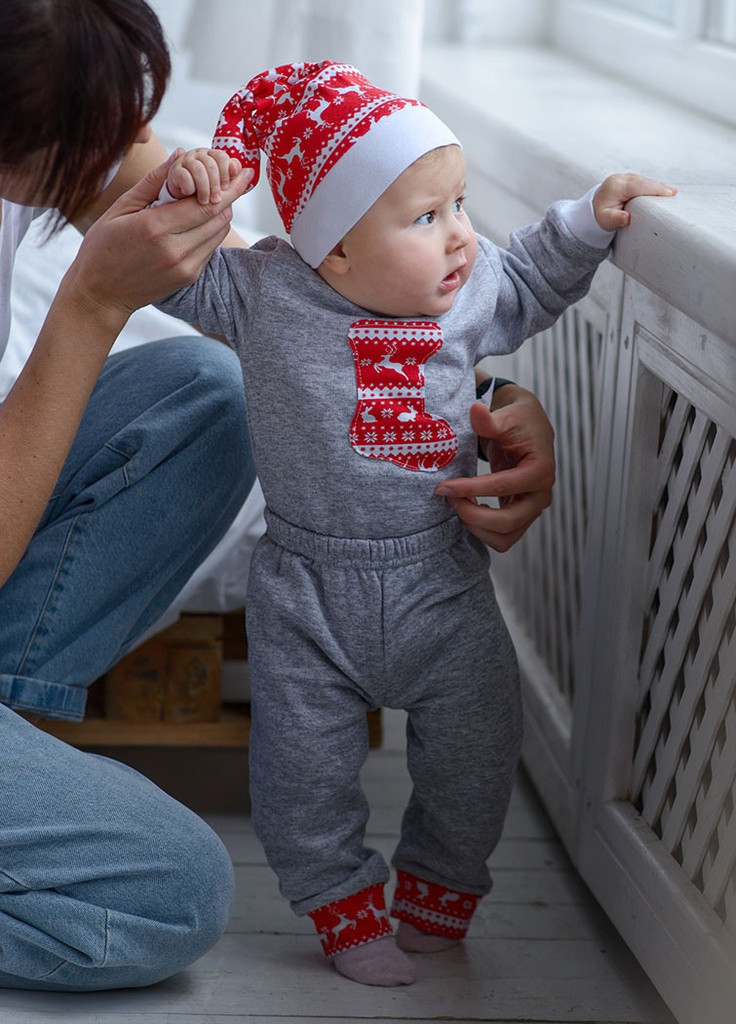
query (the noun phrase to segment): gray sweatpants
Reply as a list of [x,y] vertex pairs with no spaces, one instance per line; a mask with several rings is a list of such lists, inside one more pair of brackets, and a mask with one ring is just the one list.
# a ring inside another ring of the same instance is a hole
[[488,554],[455,517],[425,532],[393,539],[359,540],[326,537],[300,529],[267,512],[267,533],[258,544],[251,564],[246,616],[252,693],[251,782],[254,826],[285,896],[300,915],[388,879],[389,870],[381,855],[363,844],[369,810],[358,776],[368,751],[366,710],[380,706],[407,709],[408,765],[414,787],[392,864],[419,877],[459,891],[484,895],[492,886],[486,863],[500,836],[520,751],[521,713],[516,658],[488,576]]

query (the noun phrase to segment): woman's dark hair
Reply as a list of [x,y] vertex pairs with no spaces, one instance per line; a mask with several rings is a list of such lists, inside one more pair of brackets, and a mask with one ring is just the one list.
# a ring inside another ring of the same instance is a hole
[[170,58],[159,19],[143,0],[0,0],[0,167],[12,168],[37,156],[39,161],[33,172],[33,185],[43,193],[45,203],[58,209],[71,221],[96,197],[109,170],[130,146],[143,125],[157,112],[170,75]]

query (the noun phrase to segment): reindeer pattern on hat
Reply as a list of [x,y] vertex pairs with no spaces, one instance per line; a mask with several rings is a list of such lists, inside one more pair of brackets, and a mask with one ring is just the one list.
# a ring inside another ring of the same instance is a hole
[[422,106],[418,100],[401,98],[374,85],[352,66],[329,61],[283,65],[256,76],[227,103],[220,116],[213,139],[213,148],[221,149],[255,171],[251,186],[257,183],[260,171],[260,150],[268,157],[268,174],[279,213],[288,232],[319,184],[347,151],[381,119],[408,105]]

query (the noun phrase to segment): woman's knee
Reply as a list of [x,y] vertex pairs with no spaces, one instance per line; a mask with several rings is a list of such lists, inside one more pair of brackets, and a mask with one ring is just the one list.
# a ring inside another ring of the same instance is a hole
[[[184,932],[183,953],[190,960],[200,956],[214,945],[224,932],[232,912],[235,894],[235,878],[231,858],[219,837],[201,819],[196,819],[197,825],[189,832],[185,859],[183,886],[187,894],[188,906],[181,915]],[[182,881],[180,871],[179,885],[181,889]]]
[[104,987],[113,987],[119,971],[125,976],[125,985],[134,987],[152,984],[188,967],[212,948],[224,933],[232,911],[235,891],[234,871],[230,857],[220,839],[201,819],[182,808],[182,816],[176,825],[169,824],[166,834],[157,836],[157,843],[168,846],[169,858],[156,874],[150,873],[140,879],[141,887],[149,886],[151,905],[146,913],[135,907],[108,914],[108,951],[117,950],[121,956],[117,964],[109,956],[100,973],[99,983],[108,974]]
[[[116,416],[122,427],[141,416],[156,415],[163,421],[157,425],[165,430],[168,424],[178,430],[181,426],[174,411],[179,410],[185,423],[198,426],[223,423],[226,431],[234,431],[237,438],[247,433],[246,424],[243,380],[238,358],[228,346],[211,338],[199,336],[189,336],[163,339],[125,350],[110,357],[102,370],[96,390],[107,414],[114,424]],[[90,404],[94,406],[95,394]]]
[[[117,836],[119,861],[107,880],[80,888],[76,896],[89,899],[105,910],[107,922],[106,953],[103,969],[113,973],[123,966],[141,981],[128,980],[128,984],[148,984],[186,967],[212,947],[223,934],[232,910],[235,888],[232,861],[220,838],[201,818],[128,766],[98,758],[101,771],[107,770],[114,784],[111,789],[111,802],[115,801],[102,845],[110,846],[112,836]],[[138,811],[134,822],[127,813],[132,806]]]
[[[85,990],[148,986],[189,966],[217,942],[229,921],[234,895],[234,874],[231,860],[220,839],[204,821],[134,770],[116,761],[80,753],[40,734],[46,772],[34,792],[33,817],[19,812],[17,830],[25,842],[19,850],[7,849],[4,866],[12,871],[13,885],[0,886],[0,914],[4,935],[0,947],[0,987]],[[35,818],[44,822],[48,836],[36,837]],[[36,732],[21,722],[21,732],[30,739]],[[53,835],[53,857],[44,852]]]
[[212,390],[214,394],[230,397],[241,397],[243,392],[243,380],[238,357],[228,345],[207,337],[193,337],[187,338],[162,340],[158,344],[164,347],[169,347],[175,361],[184,372],[191,372],[192,376],[199,380],[204,389]]

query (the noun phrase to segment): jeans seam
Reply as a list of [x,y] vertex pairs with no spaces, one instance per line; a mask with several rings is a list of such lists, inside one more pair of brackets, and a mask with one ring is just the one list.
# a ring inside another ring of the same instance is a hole
[[106,964],[108,959],[109,945],[110,921],[110,910],[106,908],[105,913],[104,940],[103,954],[100,965],[101,966]]
[[[108,959],[109,945],[109,935],[110,911],[106,909],[105,914],[104,943],[103,954],[99,963],[93,968],[98,970],[106,965]],[[40,976],[35,980],[42,981],[47,981],[64,968],[69,965],[78,968],[79,966],[66,959],[60,958],[61,962],[45,975]]]
[[116,447],[110,442],[106,442],[105,447],[125,460],[125,461],[121,468],[122,469],[126,487],[129,487],[131,483],[128,468],[132,457],[130,453]]
[[33,630],[31,634],[20,662],[16,671],[16,675],[22,675],[45,614],[48,608],[52,595],[60,574],[63,563],[68,551],[73,533],[79,516],[75,516],[71,523],[51,581],[42,607]]
[[25,883],[11,874],[4,870],[0,870],[0,876],[4,877],[27,892],[31,891],[29,886]]
[[38,981],[46,981],[51,978],[70,962],[61,958],[60,959],[60,963],[50,971],[46,973],[48,974],[38,976],[35,980]]

